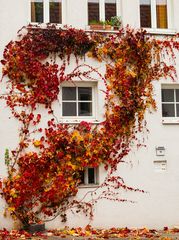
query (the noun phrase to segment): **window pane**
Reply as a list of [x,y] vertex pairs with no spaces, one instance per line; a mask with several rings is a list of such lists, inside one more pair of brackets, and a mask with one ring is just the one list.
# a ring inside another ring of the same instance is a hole
[[167,21],[167,0],[156,0],[156,5],[157,3],[156,7],[157,19],[157,28],[166,28],[168,27],[167,24],[168,26]]
[[179,89],[176,89],[176,102],[179,102]]
[[62,100],[76,100],[76,87],[63,87],[62,90]]
[[89,0],[88,3],[88,23],[91,23],[89,22],[96,20],[94,21],[99,21],[99,0]]
[[84,171],[80,171],[79,173],[80,177],[80,184],[84,184],[85,182],[85,172]]
[[79,87],[78,90],[78,100],[84,101],[82,100],[86,101],[84,100],[88,101],[86,100],[92,100],[92,88],[90,87]]
[[179,104],[176,104],[177,113],[177,117],[179,117]]
[[78,103],[79,109],[79,116],[92,116],[92,103],[90,102],[80,102]]
[[177,116],[178,118],[179,116],[179,104],[176,104]]
[[62,116],[76,116],[77,115],[76,110],[76,103],[74,102],[63,102],[62,105]]
[[90,184],[94,184],[95,182],[95,173],[94,168],[88,168],[88,183]]
[[174,104],[162,104],[162,116],[165,117],[175,117],[175,115]]
[[151,25],[151,0],[140,0],[140,23],[141,27],[145,27],[147,28],[149,27],[150,29]]
[[43,21],[43,0],[37,0],[35,1],[31,1],[31,22],[38,22],[42,23]]
[[112,17],[117,15],[116,8],[116,0],[106,0],[105,3],[105,20],[111,20],[111,16]]
[[162,89],[162,102],[174,102],[174,89]]
[[50,23],[62,23],[62,5],[61,0],[50,0]]

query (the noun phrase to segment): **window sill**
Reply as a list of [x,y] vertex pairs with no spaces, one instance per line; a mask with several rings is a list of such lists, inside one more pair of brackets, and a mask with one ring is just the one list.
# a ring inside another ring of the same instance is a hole
[[168,29],[154,28],[145,28],[143,29],[147,31],[147,33],[154,35],[175,35],[177,33],[176,30],[177,29]]
[[91,30],[90,25],[88,25],[85,27],[85,31],[88,32],[94,32],[109,33],[118,33],[120,29],[120,28],[116,30],[112,29],[113,28],[109,29],[104,29],[106,28],[102,29],[92,29]]
[[55,26],[57,28],[67,29],[64,27],[64,24],[58,23],[46,23],[32,22],[28,22],[28,27],[33,28],[40,28],[45,29],[49,26]]
[[170,125],[179,124],[179,117],[177,118],[172,118],[168,117],[170,118],[162,118],[162,124],[165,125]]
[[[142,28],[147,31],[148,34],[155,35],[175,35],[177,33],[176,29],[167,29],[151,28]],[[95,29],[97,30],[93,29],[95,30],[90,29],[90,28],[88,25],[85,29],[86,32],[94,32],[109,33],[117,33],[120,31],[118,30],[107,30],[103,29],[101,30]]]
[[60,118],[59,123],[70,124],[78,124],[83,121],[86,122],[94,124],[100,124],[101,122],[97,120],[93,119],[88,119],[90,118],[86,119],[82,118],[84,119],[61,119]]
[[86,30],[84,31],[89,33],[96,32],[109,34],[116,34],[120,31],[116,30]]
[[79,187],[80,189],[89,188],[95,188],[99,187],[99,184],[80,184]]

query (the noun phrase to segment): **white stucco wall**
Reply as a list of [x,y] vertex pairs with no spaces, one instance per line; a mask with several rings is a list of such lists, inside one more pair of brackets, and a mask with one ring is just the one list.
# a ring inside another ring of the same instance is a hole
[[[160,228],[164,226],[173,226],[179,224],[179,150],[178,146],[179,140],[179,124],[173,124],[166,125],[162,124],[161,110],[161,82],[154,83],[154,92],[157,103],[158,110],[151,114],[147,113],[146,118],[148,123],[149,135],[144,134],[146,147],[133,151],[128,158],[129,164],[121,164],[119,167],[119,172],[124,178],[128,185],[148,191],[144,194],[140,193],[122,193],[122,197],[131,200],[136,201],[136,203],[117,203],[104,200],[99,202],[96,207],[94,220],[90,224],[97,227],[110,227],[114,226],[119,227],[140,227],[145,226],[153,228]],[[15,39],[18,30],[29,22],[29,0],[0,0],[0,57],[2,57],[4,47],[10,40]],[[4,154],[6,148],[13,149],[16,145],[18,141],[18,125],[17,121],[9,118],[10,112],[1,102],[0,121],[0,170],[0,176],[4,176],[6,172],[3,160]],[[87,24],[87,0],[65,0],[68,7],[66,14],[67,24],[80,28],[84,28]],[[124,25],[129,24],[135,27],[139,27],[139,0],[122,0],[121,5],[123,21]],[[75,216],[71,215],[68,221],[65,225],[74,226],[85,226],[90,221],[81,215]],[[173,27],[179,31],[179,0],[173,0]],[[12,228],[12,220],[3,217],[4,202],[0,199],[0,227]],[[167,160],[167,170],[163,172],[159,172],[155,171],[154,164],[156,160]],[[155,148],[158,146],[164,146],[166,150],[165,156],[156,156]],[[103,95],[98,95],[99,111],[99,119],[101,119],[103,110]],[[47,224],[47,227],[52,228],[63,226],[58,218],[54,221]],[[104,67],[90,59],[86,59],[86,62],[94,65],[100,67],[100,71],[104,72]],[[100,178],[103,179],[105,172],[101,167],[100,172]],[[79,195],[83,195],[89,189],[80,189]],[[57,115],[59,106],[55,106]],[[99,89],[105,87],[99,84]],[[179,60],[176,67],[179,69]]]

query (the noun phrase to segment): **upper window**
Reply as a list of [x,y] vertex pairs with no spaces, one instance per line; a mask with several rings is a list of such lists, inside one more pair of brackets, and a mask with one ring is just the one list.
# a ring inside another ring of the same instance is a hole
[[111,20],[111,16],[112,17],[117,15],[117,11],[116,0],[105,0],[105,20]]
[[62,23],[62,2],[59,0],[50,0],[49,13],[50,16],[49,17],[50,23]]
[[93,21],[100,21],[111,20],[111,17],[116,16],[120,14],[119,12],[119,8],[120,0],[88,0],[88,23],[89,23]]
[[99,9],[100,9],[99,6],[99,0],[89,0],[88,3],[88,22],[90,23],[92,21],[98,21],[100,20]]
[[34,1],[32,0],[31,3],[31,22],[43,22],[44,16],[44,5],[43,0],[34,0]]
[[62,23],[62,0],[31,0],[31,22],[46,23]]
[[169,27],[169,1],[167,0],[140,0],[140,26],[146,28],[161,28],[165,29]]
[[179,88],[163,88],[162,91],[162,117],[179,117]]

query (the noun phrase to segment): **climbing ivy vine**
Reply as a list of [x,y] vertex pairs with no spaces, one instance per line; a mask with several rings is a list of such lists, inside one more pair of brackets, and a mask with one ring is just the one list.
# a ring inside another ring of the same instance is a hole
[[[93,216],[93,205],[98,200],[104,198],[116,201],[124,201],[116,190],[121,189],[132,191],[144,191],[127,186],[121,177],[114,175],[118,165],[122,162],[131,150],[131,143],[138,144],[137,134],[142,131],[146,124],[144,118],[147,109],[156,107],[153,97],[153,87],[152,82],[161,78],[175,78],[176,72],[174,66],[175,51],[179,49],[178,37],[177,35],[169,39],[157,39],[147,35],[145,31],[132,29],[128,27],[121,29],[117,34],[107,35],[100,33],[94,33],[88,34],[84,31],[71,28],[63,29],[58,29],[54,26],[48,26],[44,29],[29,26],[20,30],[16,41],[11,41],[6,47],[1,62],[3,66],[3,81],[7,84],[6,94],[1,94],[1,100],[6,102],[12,114],[21,124],[19,132],[19,144],[15,150],[6,150],[5,159],[8,171],[8,177],[2,180],[1,194],[8,205],[7,209],[14,218],[18,218],[24,224],[37,223],[45,217],[54,217],[61,215],[62,221],[66,221],[66,214],[67,210],[74,208],[77,213],[82,211],[87,215]],[[83,81],[83,79],[93,80],[90,75],[95,72],[98,76],[99,81],[103,81],[105,85],[104,121],[97,125],[83,121],[76,125],[59,123],[54,115],[53,104],[61,93],[60,86],[62,82],[73,82],[75,78]],[[76,198],[80,181],[80,173],[87,167],[98,167],[102,164],[107,172],[104,182],[91,192],[93,198],[88,201],[84,199],[80,200]],[[104,75],[90,65],[84,64],[79,65],[79,59],[87,56],[106,63],[106,71]],[[40,108],[46,108],[48,113],[51,117],[45,128],[39,127],[41,120],[41,114],[36,111]],[[70,62],[71,54],[76,57],[76,68],[71,72],[66,74],[66,67]],[[173,58],[173,62],[166,63],[162,56],[164,54]],[[103,189],[99,194],[95,194],[98,188]],[[61,65],[57,59],[61,59]]]

